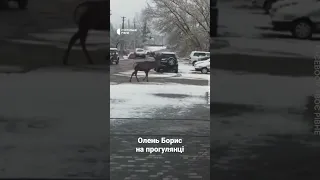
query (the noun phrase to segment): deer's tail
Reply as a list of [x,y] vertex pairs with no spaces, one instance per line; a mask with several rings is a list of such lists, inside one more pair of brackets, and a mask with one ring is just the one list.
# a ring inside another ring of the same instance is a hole
[[79,24],[80,20],[80,19],[82,16],[87,10],[88,6],[87,7],[87,2],[85,1],[86,2],[79,3],[76,7],[73,14],[73,18],[75,23],[78,24]]

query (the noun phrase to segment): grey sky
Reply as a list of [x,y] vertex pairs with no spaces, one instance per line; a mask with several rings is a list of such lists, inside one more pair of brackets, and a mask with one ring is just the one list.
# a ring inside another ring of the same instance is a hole
[[110,20],[113,25],[118,28],[121,23],[122,23],[122,19],[121,16],[125,16],[126,17],[125,22],[125,26],[127,25],[128,19],[129,18],[130,19],[130,23],[133,23],[133,20],[136,13],[139,13],[139,15],[141,11],[146,5],[147,0],[111,0],[110,3],[111,15],[112,13]]

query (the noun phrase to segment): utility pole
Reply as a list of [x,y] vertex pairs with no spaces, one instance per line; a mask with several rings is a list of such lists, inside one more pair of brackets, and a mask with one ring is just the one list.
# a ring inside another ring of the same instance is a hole
[[[136,47],[136,31],[134,31],[134,47],[133,47],[135,51]],[[134,27],[132,28],[136,29],[136,23],[134,18],[134,22],[132,23],[134,23]]]
[[124,29],[124,22],[126,17],[121,17],[122,19],[122,29]]
[[[123,56],[124,52],[124,40],[123,36],[125,35],[121,34],[122,42],[120,48],[121,55]],[[121,17],[122,19],[122,31],[124,28],[124,22],[126,17]]]

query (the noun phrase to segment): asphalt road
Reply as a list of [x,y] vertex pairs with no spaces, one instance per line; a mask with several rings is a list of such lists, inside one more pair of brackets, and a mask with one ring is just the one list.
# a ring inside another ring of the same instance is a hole
[[[130,78],[131,74],[127,76],[119,76],[118,74],[122,72],[126,72],[131,71],[133,72],[133,66],[135,62],[148,61],[154,61],[154,58],[150,57],[145,58],[147,59],[130,59],[120,60],[120,64],[116,65],[115,64],[110,66],[110,82],[117,83],[128,83]],[[152,68],[149,75],[149,82],[154,83],[176,83],[194,85],[200,85],[204,86],[208,85],[208,81],[206,80],[201,80],[177,78],[166,78],[162,76],[158,77],[155,75],[160,74],[162,73],[160,73],[155,72]],[[145,77],[145,73],[143,71],[139,71],[138,74],[139,81],[143,82],[143,78]],[[133,75],[132,79],[132,83],[138,83]],[[163,72],[166,74],[172,74],[173,77],[176,73],[171,73]],[[179,64],[184,64],[187,62],[180,61]],[[207,74],[208,77],[211,74]],[[153,75],[155,76],[150,76],[150,74]],[[200,73],[195,73],[198,74]]]

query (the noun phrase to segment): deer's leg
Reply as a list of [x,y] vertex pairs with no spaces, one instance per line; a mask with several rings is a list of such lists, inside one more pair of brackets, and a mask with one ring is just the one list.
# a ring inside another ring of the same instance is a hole
[[135,76],[137,80],[138,83],[139,81],[139,80],[137,76],[137,72],[139,71],[135,71]]
[[129,82],[131,82],[132,78],[132,77],[135,73],[137,71],[134,71],[131,76]]
[[85,30],[81,30],[80,33],[80,43],[83,51],[87,59],[89,64],[93,64],[93,62],[86,48],[86,40],[88,35],[88,31],[90,30],[86,29]]
[[75,33],[71,38],[69,42],[68,47],[65,53],[63,60],[63,64],[66,65],[68,64],[68,59],[70,51],[75,43],[80,37],[80,33],[79,31]]
[[146,71],[146,76],[147,82],[149,82],[148,79],[148,75],[149,71]]
[[143,80],[144,82],[147,77],[147,71],[145,71],[145,76]]

